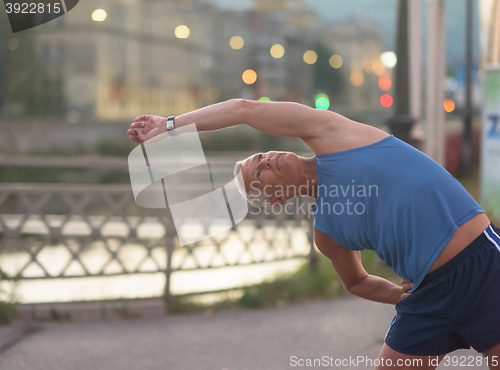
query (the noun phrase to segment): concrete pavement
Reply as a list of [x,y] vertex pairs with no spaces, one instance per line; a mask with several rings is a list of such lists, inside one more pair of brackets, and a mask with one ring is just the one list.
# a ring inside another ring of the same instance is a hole
[[[127,370],[255,370],[259,369],[272,370],[305,368],[326,369],[366,369],[373,368],[365,359],[377,359],[386,331],[395,312],[394,307],[375,303],[356,298],[313,302],[273,309],[229,311],[215,313],[211,315],[201,314],[174,315],[156,318],[115,321],[99,321],[91,323],[43,323],[43,328],[0,354],[0,370],[102,370],[118,369]],[[324,356],[332,361],[333,366],[300,366],[300,360],[320,359]],[[479,356],[475,351],[459,351],[451,354],[455,356]],[[348,359],[362,356],[363,360],[354,365]],[[453,369],[454,367],[441,365],[439,369]],[[335,366],[336,359],[338,364],[343,360],[345,366]],[[485,365],[468,368],[486,369]]]

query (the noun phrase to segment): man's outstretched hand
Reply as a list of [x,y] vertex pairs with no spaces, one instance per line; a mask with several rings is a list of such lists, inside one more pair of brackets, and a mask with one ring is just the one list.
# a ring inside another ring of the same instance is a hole
[[137,117],[131,125],[129,130],[127,130],[130,140],[137,143],[142,143],[147,140],[157,135],[167,131],[166,124],[168,119],[160,116],[148,115],[142,115]]

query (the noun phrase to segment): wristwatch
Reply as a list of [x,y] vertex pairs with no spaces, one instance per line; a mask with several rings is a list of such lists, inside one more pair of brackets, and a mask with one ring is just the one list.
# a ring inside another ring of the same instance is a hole
[[167,123],[166,128],[167,126],[167,131],[169,131],[173,129],[174,129],[174,122],[175,116],[169,116],[167,119]]

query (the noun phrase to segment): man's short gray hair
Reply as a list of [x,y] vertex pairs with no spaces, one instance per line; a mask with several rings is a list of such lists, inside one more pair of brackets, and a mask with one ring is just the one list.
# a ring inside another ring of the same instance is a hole
[[[236,163],[234,170],[234,176],[237,187],[241,194],[246,198],[248,202],[255,206],[261,207],[265,207],[270,204],[270,198],[266,196],[265,192],[259,191],[258,189],[254,189],[254,191],[246,191],[245,185],[240,180],[240,176],[239,178],[238,175],[241,170],[241,165],[243,161],[240,161]],[[243,179],[243,176],[241,176],[241,179]]]

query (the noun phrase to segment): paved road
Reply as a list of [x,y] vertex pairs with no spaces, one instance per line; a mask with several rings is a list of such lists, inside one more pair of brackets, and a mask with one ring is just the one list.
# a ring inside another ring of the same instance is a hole
[[[334,369],[365,369],[373,368],[363,361],[356,366],[299,366],[299,359],[320,359],[324,356],[338,361],[360,356],[373,360],[377,358],[385,333],[394,314],[394,307],[370,302],[355,298],[316,302],[265,310],[251,310],[219,312],[212,315],[196,314],[168,316],[154,319],[138,319],[130,321],[105,321],[86,323],[47,324],[43,329],[17,344],[0,355],[0,370],[108,370],[112,369],[129,370],[227,370]],[[474,351],[459,351],[452,355],[478,356]],[[439,369],[453,369],[442,365]]]

